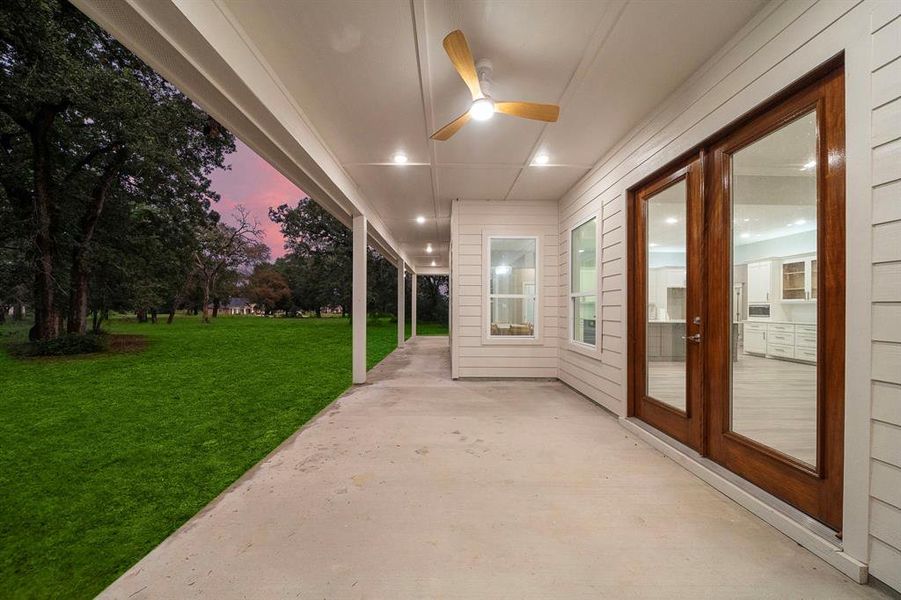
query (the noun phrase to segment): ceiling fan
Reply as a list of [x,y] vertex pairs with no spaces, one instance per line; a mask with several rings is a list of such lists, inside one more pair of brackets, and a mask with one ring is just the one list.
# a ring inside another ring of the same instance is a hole
[[444,37],[443,45],[454,67],[470,90],[473,101],[469,109],[461,115],[431,135],[431,139],[445,141],[451,137],[471,119],[486,120],[492,117],[496,112],[518,117],[548,122],[557,122],[559,115],[559,105],[512,101],[496,101],[489,96],[483,88],[488,82],[486,74],[491,68],[477,68],[464,34],[458,29]]

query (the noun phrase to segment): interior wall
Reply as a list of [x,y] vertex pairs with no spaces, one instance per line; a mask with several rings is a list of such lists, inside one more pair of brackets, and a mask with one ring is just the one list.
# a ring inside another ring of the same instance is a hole
[[[901,362],[901,262],[901,138],[901,17],[901,3],[887,0],[772,2],[647,119],[629,135],[559,201],[561,307],[565,307],[565,285],[569,271],[568,228],[594,214],[600,221],[601,346],[593,353],[569,344],[566,311],[561,309],[559,378],[620,416],[626,414],[626,194],[627,190],[834,56],[846,53],[848,168],[848,368],[846,372],[846,463],[844,552],[869,565],[871,574],[901,590],[901,383],[897,367]],[[870,273],[872,277],[873,343],[860,347],[861,326],[870,323]],[[860,100],[871,96],[873,103],[858,111]],[[850,191],[864,190],[862,197]]]
[[[456,200],[452,206],[452,286],[454,335],[452,345],[452,377],[523,377],[544,378],[557,376],[558,280],[557,206],[554,202],[527,201]],[[539,256],[535,258],[539,267],[537,339],[487,339],[487,301],[486,278],[490,258],[487,254],[486,238],[490,235],[521,236],[538,236]]]

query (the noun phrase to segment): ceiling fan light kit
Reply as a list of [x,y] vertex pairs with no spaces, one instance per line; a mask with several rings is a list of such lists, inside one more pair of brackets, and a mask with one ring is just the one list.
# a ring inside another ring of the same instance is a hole
[[496,112],[518,117],[547,122],[556,122],[559,117],[559,105],[512,101],[496,101],[489,96],[491,67],[490,61],[482,60],[476,66],[464,34],[458,29],[445,36],[443,45],[454,67],[470,90],[473,101],[469,109],[454,120],[432,134],[431,139],[445,141],[451,137],[471,119],[482,121],[492,118]]

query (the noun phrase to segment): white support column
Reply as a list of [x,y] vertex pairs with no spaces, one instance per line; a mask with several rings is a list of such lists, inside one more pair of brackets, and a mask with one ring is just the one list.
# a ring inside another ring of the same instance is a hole
[[368,229],[366,217],[361,214],[353,217],[353,236],[352,259],[353,263],[352,286],[352,380],[354,384],[361,384],[366,382],[367,368],[366,330],[367,320],[367,249]]
[[402,258],[398,258],[397,267],[397,311],[398,327],[397,336],[398,334],[397,345],[398,348],[403,348],[405,344],[405,263]]
[[412,273],[411,276],[411,339],[417,335],[417,289],[418,277],[416,273]]

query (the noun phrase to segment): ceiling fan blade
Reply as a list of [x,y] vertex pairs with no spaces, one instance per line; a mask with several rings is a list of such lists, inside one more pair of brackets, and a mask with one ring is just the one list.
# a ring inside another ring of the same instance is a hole
[[559,115],[559,106],[552,104],[545,104],[525,102],[519,102],[499,101],[494,103],[495,111],[506,114],[523,118],[548,122],[557,122]]
[[473,100],[483,97],[473,57],[468,44],[464,35],[461,30],[455,30],[446,36],[443,41],[443,45],[453,65],[471,91]]
[[467,111],[460,116],[443,127],[430,136],[432,140],[445,141],[452,136],[469,121],[471,117],[469,112]]

